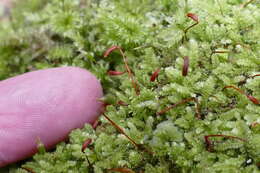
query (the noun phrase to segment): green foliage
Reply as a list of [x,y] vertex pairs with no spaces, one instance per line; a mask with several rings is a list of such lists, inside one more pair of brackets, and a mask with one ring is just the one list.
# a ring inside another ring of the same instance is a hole
[[[112,168],[126,167],[138,172],[154,173],[181,172],[249,172],[259,172],[256,165],[260,163],[260,127],[260,109],[259,105],[254,104],[244,95],[231,88],[223,89],[227,85],[238,86],[239,82],[250,76],[260,73],[260,22],[259,3],[254,1],[243,8],[241,0],[123,0],[26,0],[17,2],[17,7],[12,10],[12,18],[0,26],[0,78],[3,79],[32,70],[60,66],[76,66],[88,69],[92,72],[101,80],[105,94],[104,100],[112,104],[107,107],[106,114],[122,128],[136,143],[145,145],[154,155],[138,150],[102,116],[100,117],[101,125],[94,131],[91,126],[87,125],[82,129],[76,129],[71,133],[69,142],[59,144],[55,150],[49,153],[42,150],[26,163],[22,163],[23,167],[32,168],[36,173],[83,172],[93,172],[101,173]],[[107,70],[125,71],[123,60],[118,52],[113,52],[105,60],[102,56],[105,50],[112,45],[117,45],[122,47],[127,57],[129,65],[133,72],[140,88],[140,96],[136,95],[127,74],[119,76],[107,76]],[[245,84],[239,86],[242,90],[260,100],[260,81],[259,77],[247,79]],[[192,102],[181,104],[161,115],[156,115],[156,113],[172,104],[191,97],[197,97],[203,119],[196,118],[196,103]],[[222,134],[244,138],[246,142],[232,139],[216,138],[210,138],[214,144],[214,152],[208,151],[203,137],[211,134]],[[190,12],[199,16],[199,24],[187,31],[187,40],[183,39],[184,35],[184,29],[195,23],[185,15]],[[189,56],[190,62],[187,76],[182,76],[183,56]],[[17,173],[27,172],[18,164],[4,168]],[[83,142],[90,137],[93,141],[83,154],[81,150]],[[161,69],[158,78],[155,82],[150,82],[150,76],[157,68]],[[116,104],[120,100],[129,105],[123,106]],[[251,159],[250,164],[246,162]]]

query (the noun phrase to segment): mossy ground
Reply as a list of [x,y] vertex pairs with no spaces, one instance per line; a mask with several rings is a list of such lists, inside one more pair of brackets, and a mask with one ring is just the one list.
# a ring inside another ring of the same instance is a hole
[[[226,172],[259,172],[260,154],[260,109],[259,104],[250,101],[246,94],[260,100],[260,77],[254,75],[260,74],[260,1],[224,0],[24,0],[17,3],[9,20],[1,21],[0,32],[0,78],[3,79],[33,70],[62,66],[76,66],[88,69],[96,75],[101,81],[106,95],[104,100],[112,105],[107,106],[106,115],[118,124],[136,143],[144,145],[152,154],[138,150],[102,116],[100,118],[101,124],[95,131],[89,124],[82,129],[74,130],[70,135],[69,142],[59,144],[55,150],[51,152],[41,151],[31,159],[22,163],[12,165],[1,170],[19,173],[28,172],[23,168],[29,168],[37,173],[90,172],[102,173],[114,168],[127,168],[139,173],[196,172]],[[135,91],[127,75],[113,76],[106,75],[108,70],[125,71],[124,62],[118,51],[113,52],[106,58],[102,57],[105,50],[114,45],[121,46],[125,52],[129,65],[140,88],[140,95],[136,95]],[[214,143],[214,151],[208,152],[204,136],[220,134],[239,137],[247,141],[242,141],[234,139],[214,137],[210,138]],[[196,102],[181,104],[160,115],[156,114],[168,106],[189,98],[196,98]],[[184,30],[197,22],[186,16],[189,12],[198,16],[199,23],[188,30],[184,38]],[[183,60],[185,56],[189,57],[188,75],[182,76]],[[159,77],[154,82],[150,82],[150,75],[160,67]],[[90,137],[93,141],[83,153],[81,149],[84,141]],[[244,95],[232,88],[222,89],[226,86],[233,86],[238,87],[246,93]],[[128,107],[116,103],[120,100],[128,104]],[[195,117],[199,110],[201,117]]]

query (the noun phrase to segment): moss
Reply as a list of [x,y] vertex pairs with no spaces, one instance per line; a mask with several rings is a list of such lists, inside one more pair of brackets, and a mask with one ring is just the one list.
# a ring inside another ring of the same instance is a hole
[[[92,72],[101,80],[105,94],[104,100],[112,105],[107,107],[106,115],[114,121],[138,144],[142,144],[154,154],[144,152],[139,150],[121,134],[102,116],[100,118],[101,124],[95,131],[89,124],[82,129],[75,130],[71,133],[69,142],[59,144],[55,150],[50,152],[40,152],[27,161],[9,166],[4,169],[13,172],[27,172],[20,167],[29,168],[38,173],[81,172],[93,172],[101,173],[113,168],[127,168],[137,172],[251,172],[258,172],[260,159],[259,127],[260,119],[260,109],[259,104],[250,101],[248,95],[252,96],[256,99],[260,99],[260,81],[258,76],[252,77],[260,72],[260,22],[259,3],[255,1],[243,5],[241,0],[155,0],[127,0],[123,1],[115,0],[25,0],[17,3],[12,12],[11,20],[4,20],[4,24],[0,26],[0,35],[1,39],[0,48],[0,78],[3,79],[32,70],[61,66],[76,66],[88,69]],[[118,51],[112,52],[107,58],[103,58],[103,53],[113,45],[121,46],[128,60],[129,65],[140,88],[140,96],[136,94],[131,82],[126,74],[118,76],[107,76],[107,70],[125,71],[124,63]],[[213,150],[209,153],[204,137],[211,134],[220,134],[244,138],[246,142],[228,138],[210,138],[214,145]],[[189,57],[189,64],[187,76],[183,76],[182,72],[185,55]],[[196,22],[187,13],[192,13],[198,16],[199,23],[188,30],[184,38],[184,30]],[[160,67],[159,77],[153,82],[150,81],[150,76]],[[91,138],[92,142],[83,153],[81,149],[84,141]],[[238,87],[244,92],[239,92],[231,88],[222,89],[226,86],[233,86]],[[173,108],[159,115],[157,113],[174,104]],[[116,104],[121,100],[123,104]]]

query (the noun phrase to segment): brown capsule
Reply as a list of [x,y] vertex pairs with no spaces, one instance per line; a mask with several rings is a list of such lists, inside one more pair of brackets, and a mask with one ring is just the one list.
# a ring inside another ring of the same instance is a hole
[[187,41],[187,36],[186,35],[189,30],[198,24],[199,24],[199,20],[197,15],[192,13],[187,13],[186,16],[190,18],[194,21],[195,21],[195,23],[184,29],[184,35],[182,39],[182,42],[183,44],[186,39]]
[[187,17],[191,18],[192,20],[198,23],[199,21],[198,16],[196,14],[192,13],[187,13]]
[[125,73],[125,70],[124,72],[116,71],[115,71],[110,70],[106,73],[111,76],[116,76],[121,75]]
[[250,95],[246,95],[249,100],[255,104],[258,105],[260,104],[258,99],[257,99],[254,97]]
[[160,70],[160,68],[158,68],[151,76],[150,81],[153,82],[154,82],[157,77],[158,77]]
[[121,100],[120,100],[116,103],[119,105],[123,106],[127,106],[129,105]]
[[182,74],[183,76],[187,76],[188,72],[189,64],[189,57],[187,56],[184,57],[184,62],[182,70]]

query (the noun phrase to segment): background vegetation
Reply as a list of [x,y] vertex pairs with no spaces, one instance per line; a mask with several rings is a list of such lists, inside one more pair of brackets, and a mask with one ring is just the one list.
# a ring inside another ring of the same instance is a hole
[[[125,168],[125,172],[130,171],[151,173],[184,172],[226,172],[259,172],[260,154],[260,111],[259,102],[253,98],[260,99],[260,77],[256,76],[260,73],[260,1],[224,0],[24,0],[16,3],[9,20],[1,21],[0,32],[0,79],[4,79],[33,70],[63,66],[75,66],[87,69],[94,73],[101,81],[106,95],[104,101],[112,105],[107,106],[106,115],[119,125],[140,146],[145,147],[149,152],[136,147],[101,115],[100,124],[95,131],[89,124],[83,129],[74,130],[70,135],[69,141],[59,144],[53,152],[47,152],[41,147],[39,153],[27,161],[9,166],[3,170],[22,173],[33,171],[38,173],[87,172],[111,172],[117,168]],[[135,91],[127,75],[111,76],[107,74],[108,70],[125,71],[124,61],[118,51],[113,52],[105,59],[102,54],[113,45],[121,46],[127,56],[128,62],[140,89],[140,95],[136,95]],[[196,102],[191,101],[180,105],[158,116],[158,112],[168,106],[192,97]],[[217,134],[241,137],[243,141],[227,137],[209,137],[213,144],[209,146],[204,136]],[[188,75],[184,76],[182,70],[185,56],[189,57]],[[82,153],[82,145],[86,139],[92,139],[92,143]],[[159,76],[154,82],[150,82],[150,76],[159,68]],[[239,87],[244,93],[239,92],[233,88],[222,89],[226,86]],[[198,16],[198,24],[186,31],[188,27],[196,23],[194,16]],[[193,16],[186,15],[193,12]]]

